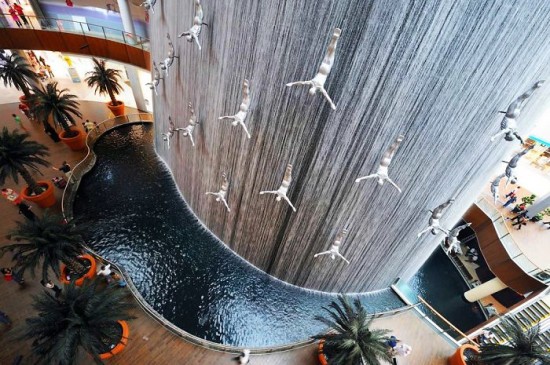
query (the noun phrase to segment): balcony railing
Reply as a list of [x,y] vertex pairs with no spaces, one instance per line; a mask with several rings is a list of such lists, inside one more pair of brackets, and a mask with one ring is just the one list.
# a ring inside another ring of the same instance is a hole
[[93,24],[89,23],[70,20],[26,15],[27,24],[22,23],[23,27],[18,27],[16,23],[9,14],[3,14],[4,19],[0,19],[0,28],[24,29],[28,29],[59,32],[65,32],[94,37],[126,44],[133,47],[139,48],[145,51],[149,51],[149,39],[117,29]]
[[531,261],[523,252],[512,236],[506,224],[505,219],[501,214],[485,197],[481,197],[475,204],[484,212],[486,216],[490,218],[495,228],[499,239],[506,251],[509,257],[527,274],[539,281],[545,284],[550,284],[550,271],[540,267]]

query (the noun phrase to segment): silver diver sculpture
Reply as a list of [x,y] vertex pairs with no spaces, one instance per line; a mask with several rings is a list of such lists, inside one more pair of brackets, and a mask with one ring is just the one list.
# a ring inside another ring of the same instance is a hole
[[175,58],[179,58],[179,57],[175,55],[175,49],[170,37],[169,33],[167,33],[168,44],[169,46],[168,55],[160,64],[161,69],[165,72],[166,77],[168,77],[169,68],[171,67],[173,63]]
[[505,114],[500,126],[500,131],[491,137],[491,141],[495,141],[495,139],[504,134],[504,139],[507,141],[513,141],[514,137],[519,140],[522,145],[524,142],[517,130],[517,119],[526,103],[528,98],[533,94],[535,90],[539,88],[544,84],[545,80],[540,80],[533,85],[530,89],[520,96],[510,104],[506,112],[500,110],[499,113]]
[[174,134],[174,132],[178,131],[181,128],[175,128],[175,124],[172,122],[171,117],[170,115],[169,117],[169,128],[167,133],[162,133],[162,138],[167,144],[167,148],[170,149],[170,141]]
[[495,204],[496,204],[499,198],[499,185],[502,178],[505,177],[505,174],[500,174],[502,175],[498,175],[491,183],[491,185],[490,189],[493,197],[494,203]]
[[154,5],[156,4],[157,0],[146,0],[146,1],[139,5],[145,8],[147,10],[151,10],[153,14],[155,13],[154,10]]
[[435,236],[439,230],[448,236],[449,232],[441,227],[439,221],[442,216],[445,209],[454,202],[454,199],[449,199],[448,201],[442,204],[437,207],[432,211],[430,210],[431,214],[432,213],[429,219],[429,227],[417,234],[417,238],[421,236],[425,233],[429,231]]
[[201,50],[201,46],[199,41],[199,37],[202,29],[202,25],[208,25],[202,21],[204,16],[200,0],[195,0],[195,14],[192,27],[188,30],[178,35],[178,38],[185,36],[188,42],[194,41],[197,45],[200,51]]
[[329,250],[315,254],[313,258],[316,258],[323,255],[330,255],[331,259],[334,260],[336,256],[337,256],[343,260],[348,264],[350,263],[346,258],[339,253],[339,248],[344,238],[344,236],[349,232],[345,229],[343,229],[342,232],[337,235],[335,240],[331,246]]
[[191,103],[188,103],[188,108],[191,114],[191,116],[189,119],[189,124],[187,127],[183,128],[178,128],[182,133],[184,137],[189,137],[193,147],[195,146],[193,137],[193,133],[195,128],[199,123],[197,121],[197,117],[195,113],[194,109]]
[[219,191],[217,192],[206,192],[206,195],[213,195],[216,197],[216,201],[220,201],[224,204],[227,209],[228,212],[230,212],[230,209],[226,200],[227,193],[229,185],[229,182],[225,173],[223,173],[222,176],[223,179],[221,187]]
[[460,232],[461,231],[466,228],[471,226],[472,223],[469,223],[462,225],[450,230],[447,236],[447,243],[448,247],[446,252],[449,254],[452,252],[454,252],[459,254],[463,253],[462,252],[460,245],[461,242],[457,238]]
[[158,95],[157,88],[159,85],[161,80],[163,80],[163,79],[159,70],[155,62],[153,62],[153,77],[151,82],[145,84],[152,90],[154,90],[155,95],[159,96]]
[[222,116],[217,119],[222,120],[226,120],[224,119],[232,120],[232,126],[241,125],[249,140],[251,137],[247,128],[244,122],[249,110],[250,102],[251,98],[250,97],[249,82],[246,78],[243,82],[242,91],[243,98],[238,110],[237,114],[230,116]]
[[507,178],[506,185],[504,186],[507,186],[510,181],[517,181],[517,177],[513,175],[516,168],[521,157],[522,157],[535,147],[535,145],[532,145],[513,156],[513,157],[509,162],[505,161],[502,161],[508,164],[507,165],[505,171],[505,175]]
[[376,173],[366,176],[361,177],[356,179],[355,182],[360,182],[360,181],[372,178],[378,178],[378,185],[383,185],[386,180],[393,186],[401,193],[401,189],[389,178],[388,173],[388,168],[400,144],[404,138],[404,135],[399,135],[395,141],[392,144],[385,152],[380,162],[380,164]]
[[290,206],[296,213],[296,209],[291,202],[287,196],[287,193],[289,189],[290,184],[292,180],[292,164],[287,164],[283,180],[278,190],[272,191],[261,191],[259,195],[268,194],[277,194],[276,201],[281,201],[283,198]]
[[309,93],[311,96],[320,91],[328,101],[332,109],[336,111],[336,107],[326,90],[324,86],[334,62],[335,52],[338,40],[341,34],[341,29],[335,28],[325,56],[317,73],[313,79],[306,81],[298,81],[285,84],[288,87],[299,85],[303,85],[310,86]]

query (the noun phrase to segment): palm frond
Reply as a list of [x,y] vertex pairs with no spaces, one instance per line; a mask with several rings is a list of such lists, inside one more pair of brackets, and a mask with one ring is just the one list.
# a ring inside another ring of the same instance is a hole
[[47,121],[50,117],[53,117],[54,124],[68,132],[71,125],[76,125],[76,121],[74,117],[82,118],[82,114],[79,110],[79,103],[75,100],[77,96],[73,94],[69,94],[69,89],[58,90],[58,82],[53,82],[47,84],[44,90],[34,89],[34,94],[31,99],[32,109],[37,118],[43,121]]

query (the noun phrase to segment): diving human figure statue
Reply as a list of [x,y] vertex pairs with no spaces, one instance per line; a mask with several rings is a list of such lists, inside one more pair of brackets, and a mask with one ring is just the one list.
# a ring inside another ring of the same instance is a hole
[[448,246],[447,250],[447,254],[450,254],[452,252],[461,253],[462,251],[460,247],[460,243],[462,243],[457,238],[460,232],[461,231],[466,228],[471,226],[472,223],[469,223],[462,225],[450,230],[447,236],[448,240],[447,241]]
[[299,85],[303,85],[310,86],[309,94],[313,95],[319,91],[321,92],[328,101],[332,109],[336,110],[336,107],[326,90],[324,86],[332,67],[334,63],[335,52],[338,40],[341,34],[341,29],[335,28],[325,56],[319,69],[318,72],[313,79],[306,81],[298,81],[285,84],[288,87]]
[[170,149],[170,141],[176,131],[180,130],[182,128],[175,128],[175,124],[172,122],[171,117],[170,115],[169,118],[169,128],[167,133],[162,133],[163,142],[164,140],[167,144],[167,148]]
[[510,181],[518,179],[513,175],[514,171],[517,167],[519,161],[521,157],[522,157],[535,147],[534,143],[533,145],[532,145],[513,156],[513,157],[509,162],[505,161],[502,162],[508,163],[508,164],[505,170],[505,176],[507,177],[506,186],[508,185]]
[[153,62],[153,77],[151,82],[150,83],[146,83],[146,85],[148,85],[151,90],[154,90],[156,96],[157,95],[158,96],[157,88],[163,78],[162,79],[161,74],[155,62]]
[[230,116],[222,116],[217,119],[222,120],[226,120],[224,119],[232,120],[232,126],[241,125],[249,140],[251,137],[244,122],[249,110],[250,102],[251,98],[250,97],[249,82],[246,78],[243,82],[242,91],[243,98],[238,110],[237,114]]
[[321,252],[314,255],[314,258],[316,258],[323,255],[330,255],[331,259],[335,260],[336,255],[342,259],[348,264],[350,263],[348,260],[339,253],[339,248],[342,242],[344,237],[348,232],[345,228],[341,233],[338,234],[335,240],[328,251]]
[[151,10],[153,14],[155,13],[154,10],[154,5],[156,4],[157,0],[146,0],[146,1],[139,5],[145,8],[147,10]]
[[226,174],[224,174],[226,173],[222,174],[223,180],[220,190],[217,192],[206,192],[206,195],[213,195],[216,197],[216,201],[220,201],[224,204],[227,209],[228,212],[230,212],[230,209],[227,203],[226,198],[229,185],[229,183]]
[[499,113],[505,114],[500,126],[500,131],[491,137],[491,141],[495,141],[495,139],[504,134],[505,135],[504,139],[507,141],[513,141],[514,137],[519,140],[522,145],[524,143],[522,137],[518,134],[517,127],[517,119],[526,103],[528,98],[533,94],[535,90],[539,88],[546,82],[542,80],[537,82],[528,90],[511,103],[508,108],[506,112],[500,110]]
[[441,227],[439,221],[442,216],[445,209],[454,202],[454,199],[449,199],[448,201],[436,207],[433,211],[429,211],[432,213],[429,219],[429,227],[424,230],[416,235],[419,237],[425,233],[429,231],[435,236],[439,230],[448,236],[449,232]]
[[201,50],[201,46],[199,41],[199,37],[202,29],[202,25],[208,25],[202,21],[204,16],[200,0],[195,0],[195,14],[192,27],[188,30],[178,35],[178,38],[185,36],[188,42],[194,41],[197,45],[200,51]]
[[193,147],[195,146],[193,136],[193,132],[195,128],[195,126],[199,124],[197,121],[197,117],[194,111],[194,109],[191,103],[189,103],[188,106],[191,116],[189,120],[189,124],[187,127],[183,128],[178,128],[181,130],[184,137],[189,137]]
[[175,49],[170,37],[169,33],[167,33],[168,44],[169,46],[168,55],[166,59],[160,63],[161,68],[165,73],[166,77],[168,77],[169,68],[171,67],[173,63],[175,58],[179,58],[179,57],[175,55]]
[[505,175],[506,174],[502,174],[498,176],[491,182],[491,186],[490,189],[493,197],[494,203],[495,204],[496,204],[499,198],[499,185],[501,180]]
[[401,193],[401,189],[389,178],[388,173],[388,168],[400,144],[404,138],[404,135],[399,135],[392,145],[386,150],[380,162],[380,164],[376,173],[356,179],[355,182],[360,182],[360,181],[372,178],[378,178],[378,185],[383,185],[386,180],[393,186]]
[[297,211],[287,196],[287,193],[289,189],[290,184],[292,180],[292,164],[287,164],[283,180],[278,190],[272,191],[261,191],[259,195],[268,194],[277,194],[276,201],[281,201],[283,198],[290,206],[295,213]]

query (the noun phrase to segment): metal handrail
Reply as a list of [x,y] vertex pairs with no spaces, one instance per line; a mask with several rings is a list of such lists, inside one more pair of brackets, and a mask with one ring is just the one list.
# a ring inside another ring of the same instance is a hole
[[[48,31],[55,31],[80,34],[117,42],[126,44],[133,47],[140,48],[145,51],[149,51],[149,39],[138,35],[129,33],[122,30],[103,26],[90,23],[64,19],[44,17],[40,17],[32,15],[25,15],[30,27],[19,27],[14,24],[10,14],[2,13],[7,21],[0,21],[0,28],[25,29],[30,29]],[[71,24],[70,29],[66,29],[65,24]]]

